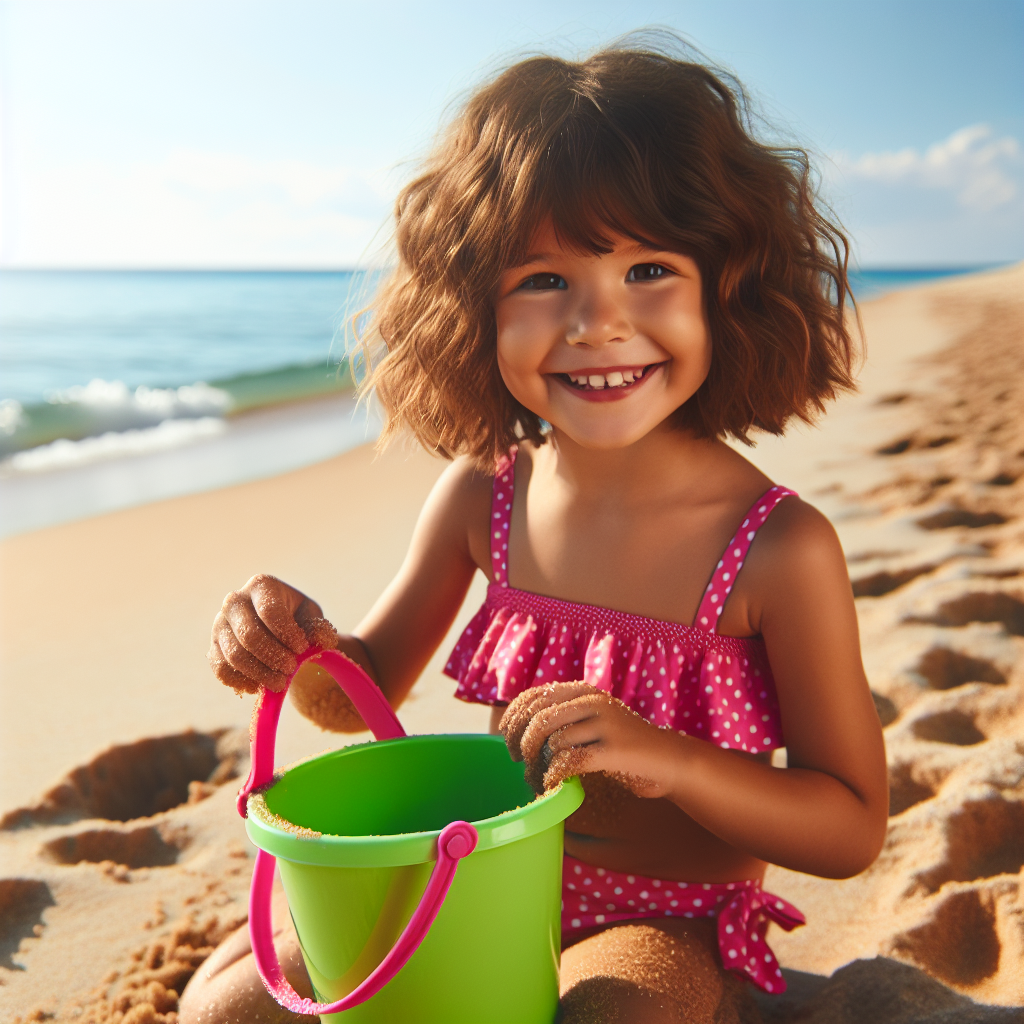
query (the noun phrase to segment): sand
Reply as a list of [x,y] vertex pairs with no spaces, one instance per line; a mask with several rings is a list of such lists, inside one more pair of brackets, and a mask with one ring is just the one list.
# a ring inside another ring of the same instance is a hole
[[[166,1024],[172,1021],[177,992],[222,933],[244,919],[252,852],[232,805],[243,756],[249,705],[213,682],[204,661],[209,625],[224,593],[257,571],[273,572],[315,595],[338,628],[352,626],[399,565],[420,504],[444,465],[420,453],[395,452],[375,461],[368,449],[360,449],[279,478],[163,502],[10,538],[0,544],[3,715],[0,743],[0,1019]],[[1024,266],[894,293],[863,307],[870,355],[860,394],[843,399],[819,428],[761,442],[752,458],[776,479],[797,489],[833,519],[846,550],[860,615],[865,663],[887,737],[893,816],[879,862],[856,878],[838,883],[771,868],[765,885],[805,911],[809,925],[787,935],[773,927],[768,936],[786,971],[791,990],[780,1000],[758,999],[765,1021],[847,1022],[870,1020],[887,1024],[1024,1020],[1024,905],[1020,892],[1024,845],[1024,345]],[[451,684],[438,674],[444,648],[399,714],[410,732],[486,729],[487,711],[450,700]],[[339,743],[286,708],[282,721],[279,764]],[[456,629],[473,613],[483,591],[478,579]]]

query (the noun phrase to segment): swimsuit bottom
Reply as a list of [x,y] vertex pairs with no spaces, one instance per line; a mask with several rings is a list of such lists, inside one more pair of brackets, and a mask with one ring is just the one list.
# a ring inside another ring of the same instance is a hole
[[666,881],[599,868],[565,855],[563,865],[562,902],[562,934],[565,939],[591,927],[636,920],[669,917],[717,917],[719,946],[723,966],[770,993],[783,993],[787,987],[775,957],[764,940],[770,918],[787,931],[805,923],[804,915],[789,903],[762,890],[757,879],[723,883],[705,883]]

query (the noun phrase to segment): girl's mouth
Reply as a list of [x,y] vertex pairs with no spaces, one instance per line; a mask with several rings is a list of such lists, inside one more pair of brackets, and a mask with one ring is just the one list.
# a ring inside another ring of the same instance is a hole
[[612,400],[628,395],[650,377],[663,363],[653,363],[641,367],[609,368],[598,371],[594,370],[553,374],[559,382],[583,398],[590,400]]

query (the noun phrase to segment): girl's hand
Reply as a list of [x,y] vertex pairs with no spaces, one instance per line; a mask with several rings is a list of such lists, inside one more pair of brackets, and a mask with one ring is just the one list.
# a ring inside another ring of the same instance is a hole
[[620,701],[604,691],[582,682],[548,684],[525,691],[508,706],[499,727],[513,759],[527,761],[527,781],[538,793],[552,788],[569,776],[601,771],[622,782],[639,797],[659,797],[665,794],[666,786],[659,779],[659,763],[668,751],[662,750],[671,739],[670,734],[651,725]]
[[250,579],[242,588],[227,595],[213,625],[211,646],[208,659],[218,680],[239,692],[256,693],[261,685],[273,691],[281,691],[296,667],[296,655],[303,653],[311,644],[326,648],[336,648],[339,635],[323,617],[319,606],[300,592],[272,576],[259,574]]

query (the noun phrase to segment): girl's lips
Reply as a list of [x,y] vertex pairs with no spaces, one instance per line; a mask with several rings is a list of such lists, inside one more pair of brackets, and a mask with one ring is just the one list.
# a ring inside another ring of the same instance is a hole
[[[666,363],[655,363],[645,366],[640,370],[626,370],[624,374],[634,376],[633,382],[629,382],[624,378],[622,370],[605,369],[599,376],[595,370],[594,376],[604,377],[603,385],[580,384],[572,379],[588,375],[585,371],[569,373],[559,373],[550,375],[574,395],[587,401],[596,402],[616,401],[625,398],[634,393]],[[623,378],[622,383],[615,383],[617,376]]]

